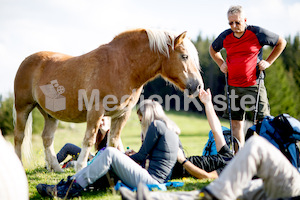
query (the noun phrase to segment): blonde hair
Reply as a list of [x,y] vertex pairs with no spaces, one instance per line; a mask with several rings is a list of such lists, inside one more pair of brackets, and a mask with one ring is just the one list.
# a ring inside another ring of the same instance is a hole
[[180,130],[178,126],[170,119],[167,117],[161,105],[156,101],[153,101],[148,99],[141,102],[137,111],[137,114],[141,116],[142,116],[142,124],[141,122],[142,130],[142,135],[144,139],[147,132],[148,128],[153,121],[156,120],[160,120],[164,122],[166,124],[167,128],[173,131],[177,134],[179,135],[181,131]]
[[231,15],[238,14],[242,17],[244,18],[245,17],[245,13],[242,7],[243,6],[237,5],[236,6],[232,6],[228,9],[227,16]]

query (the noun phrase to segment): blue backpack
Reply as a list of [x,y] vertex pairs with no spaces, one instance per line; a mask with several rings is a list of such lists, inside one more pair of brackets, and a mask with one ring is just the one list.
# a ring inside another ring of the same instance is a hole
[[[202,155],[205,156],[212,155],[216,155],[217,153],[216,146],[213,134],[211,130],[210,130],[209,134],[209,138],[207,142],[204,147]],[[230,147],[231,135],[231,130],[226,127],[222,126],[223,134],[225,139],[228,146],[229,147]]]
[[254,131],[261,136],[265,138],[281,151],[288,159],[291,163],[291,164],[297,168],[300,173],[300,166],[299,149],[296,142],[300,141],[300,122],[296,119],[287,114],[281,114],[275,117],[271,116],[265,117],[262,121],[255,125],[250,128],[250,131]]

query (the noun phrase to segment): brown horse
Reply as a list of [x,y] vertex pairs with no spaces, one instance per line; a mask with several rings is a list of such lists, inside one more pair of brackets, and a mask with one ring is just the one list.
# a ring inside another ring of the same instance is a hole
[[85,166],[89,151],[94,143],[100,121],[103,116],[111,116],[111,134],[108,142],[110,146],[117,147],[121,131],[130,115],[131,110],[138,100],[144,84],[158,75],[160,75],[183,90],[187,89],[190,96],[195,96],[203,85],[197,51],[191,41],[185,37],[186,31],[178,36],[166,31],[143,29],[137,29],[122,33],[115,37],[110,43],[103,45],[92,51],[83,55],[75,57],[59,53],[49,52],[39,52],[29,56],[22,62],[16,75],[14,85],[16,117],[15,132],[15,151],[21,160],[21,146],[23,141],[26,122],[31,111],[37,107],[44,117],[45,124],[42,136],[45,153],[45,159],[49,170],[62,171],[57,160],[53,146],[54,134],[59,120],[70,122],[87,122],[86,130],[82,145],[82,150],[78,159],[76,169],[79,170]]

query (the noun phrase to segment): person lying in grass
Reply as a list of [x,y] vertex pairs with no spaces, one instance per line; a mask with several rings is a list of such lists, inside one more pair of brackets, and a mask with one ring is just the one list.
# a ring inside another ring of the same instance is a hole
[[181,147],[180,150],[179,148],[177,162],[173,170],[172,174],[172,178],[179,178],[192,176],[201,179],[208,178],[213,179],[218,177],[218,176],[227,164],[233,157],[233,154],[227,145],[224,137],[222,129],[221,124],[216,114],[212,103],[210,90],[208,88],[207,92],[203,90],[199,93],[199,98],[203,104],[204,104],[208,122],[211,128],[212,132],[214,136],[216,147],[218,153],[216,155],[202,156],[193,156],[186,158]]
[[[81,151],[81,148],[71,143],[66,143],[60,150],[57,154],[57,158],[58,162],[63,164],[62,165],[62,169],[63,168],[73,167]],[[109,134],[110,126],[110,119],[107,117],[103,117],[100,123],[99,129],[96,137],[96,141],[94,147],[97,152],[103,148],[104,147],[106,147],[107,139],[107,135]],[[68,156],[71,156],[72,158],[64,163],[62,163]],[[89,154],[89,155],[88,160],[92,160],[94,156],[95,155]],[[121,148],[123,148],[122,143],[120,140]]]
[[[150,100],[145,100],[140,105],[137,113],[141,123],[142,133],[144,140],[140,149],[137,153],[128,156],[117,149],[112,147],[108,147],[92,160],[91,164],[81,170],[71,177],[69,176],[67,181],[62,180],[56,185],[38,184],[36,187],[38,192],[43,196],[56,196],[62,198],[70,198],[80,196],[83,190],[104,176],[111,169],[123,183],[132,188],[137,187],[138,183],[151,184],[155,185],[166,182],[170,176],[172,169],[176,163],[179,144],[179,136],[180,130],[175,123],[166,116],[161,106],[158,102]],[[145,163],[147,158],[149,162],[147,169],[143,168],[140,164]]]

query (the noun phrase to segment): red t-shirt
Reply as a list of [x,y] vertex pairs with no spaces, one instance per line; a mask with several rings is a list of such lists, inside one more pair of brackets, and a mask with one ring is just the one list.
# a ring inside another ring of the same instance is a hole
[[247,26],[246,30],[241,38],[236,38],[233,33],[232,29],[229,29],[220,34],[212,44],[213,49],[218,52],[223,48],[225,48],[227,55],[226,61],[228,68],[228,84],[232,86],[239,87],[248,87],[256,84],[256,81],[258,77],[258,69],[257,64],[262,58],[262,47],[265,45],[275,46],[278,40],[279,36],[262,28],[255,26]]

